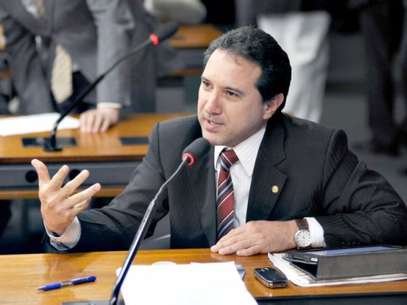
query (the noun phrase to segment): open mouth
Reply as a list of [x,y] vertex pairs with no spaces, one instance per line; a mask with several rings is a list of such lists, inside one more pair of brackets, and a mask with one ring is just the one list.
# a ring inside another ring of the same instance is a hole
[[224,124],[222,123],[218,120],[214,120],[213,118],[206,116],[205,115],[203,122],[204,120],[204,128],[209,132],[217,132],[219,128],[221,128]]
[[211,118],[206,118],[206,122],[207,121],[209,125],[214,126],[219,126],[224,124]]
[[211,119],[207,119],[207,120],[210,125],[219,125],[221,124]]

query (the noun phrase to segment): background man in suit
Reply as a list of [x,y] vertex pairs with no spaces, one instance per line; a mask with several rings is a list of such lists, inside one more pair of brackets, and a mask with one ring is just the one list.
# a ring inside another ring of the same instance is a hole
[[[66,1],[44,0],[18,0],[14,1],[0,0],[0,8],[3,12],[2,17],[14,83],[21,102],[20,109],[22,113],[37,113],[54,111],[53,98],[50,93],[55,46],[61,46],[69,54],[73,62],[73,95],[57,107],[64,109],[85,86],[108,68],[115,61],[147,38],[152,29],[151,19],[145,12],[142,0],[80,0]],[[151,112],[155,110],[155,80],[156,76],[154,54],[151,50],[146,49],[137,56],[116,68],[97,88],[95,93],[87,99],[79,110],[84,111],[81,116],[81,130],[87,132],[105,131],[108,127],[118,121],[120,108],[127,108],[131,111]]]
[[[76,194],[76,190],[90,174],[85,170],[67,184],[62,184],[70,169],[64,165],[51,179],[45,165],[39,160],[31,161],[39,176],[39,194],[43,219],[53,245],[61,250],[70,249],[77,251],[119,249],[128,247],[149,202],[162,184],[177,168],[183,149],[196,138],[204,137],[210,144],[193,167],[184,169],[169,185],[164,197],[159,203],[150,228],[151,233],[156,222],[170,211],[171,247],[211,247],[212,251],[225,254],[249,255],[296,248],[328,246],[351,246],[376,243],[405,244],[407,234],[406,207],[390,185],[377,173],[367,169],[348,148],[344,132],[325,128],[311,122],[289,117],[281,113],[290,83],[291,69],[287,55],[273,38],[261,30],[250,27],[242,27],[224,34],[210,45],[206,52],[198,100],[198,115],[160,123],[153,129],[146,157],[136,170],[126,189],[107,206],[101,209],[85,210],[89,200],[101,187],[98,183]],[[234,162],[227,174],[228,165]]]

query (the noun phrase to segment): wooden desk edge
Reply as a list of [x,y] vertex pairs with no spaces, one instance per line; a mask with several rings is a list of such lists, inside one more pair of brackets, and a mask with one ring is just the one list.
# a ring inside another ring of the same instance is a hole
[[[45,305],[58,304],[64,301],[95,300],[103,300],[109,297],[115,278],[115,270],[122,265],[127,253],[126,251],[113,251],[109,252],[97,252],[62,254],[38,254],[0,255],[0,294],[2,298],[2,304],[38,304]],[[240,257],[233,255],[224,256],[213,253],[208,249],[169,249],[165,250],[141,250],[133,263],[138,264],[150,264],[160,261],[171,261],[181,264],[193,262],[203,263],[210,262],[224,262],[233,261],[242,265],[246,269],[245,283],[248,290],[259,301],[271,299],[288,300],[331,297],[361,296],[368,295],[400,295],[407,300],[407,281],[361,285],[303,288],[289,284],[288,288],[280,289],[270,289],[263,286],[254,278],[253,269],[259,267],[271,265],[266,255],[259,255],[248,257]],[[45,283],[90,274],[97,276],[97,283],[75,287],[68,287],[45,293],[38,293],[35,288]],[[16,293],[16,291],[24,291],[23,295]]]
[[[31,189],[14,189],[0,190],[0,200],[21,199],[38,199],[38,188],[33,188]],[[123,190],[125,186],[103,186],[99,192],[94,195],[95,198],[112,198],[116,196]]]

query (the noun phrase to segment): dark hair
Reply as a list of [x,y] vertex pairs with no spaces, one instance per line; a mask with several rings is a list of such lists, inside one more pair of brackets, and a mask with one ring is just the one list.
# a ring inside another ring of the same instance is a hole
[[[272,36],[257,28],[250,26],[245,26],[227,32],[212,42],[204,54],[204,68],[212,54],[218,48],[242,57],[258,65],[262,71],[261,75],[257,81],[256,86],[261,95],[264,103],[278,94],[282,93],[286,99],[291,79],[291,68],[289,59],[286,53]],[[283,103],[279,108],[280,111],[284,106],[285,98]]]

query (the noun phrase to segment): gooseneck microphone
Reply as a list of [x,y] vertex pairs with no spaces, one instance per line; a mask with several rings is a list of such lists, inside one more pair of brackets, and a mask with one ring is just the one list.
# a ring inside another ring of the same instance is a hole
[[62,147],[57,144],[57,133],[58,127],[60,123],[91,91],[114,69],[120,64],[124,61],[133,56],[145,48],[150,45],[156,46],[172,36],[177,32],[179,26],[176,22],[171,22],[165,26],[155,34],[155,33],[150,34],[149,38],[125,55],[114,62],[105,72],[100,75],[76,97],[70,106],[66,110],[61,113],[59,117],[55,122],[49,138],[48,140],[44,141],[44,150],[51,152],[61,151]]
[[188,145],[184,150],[182,154],[182,160],[175,171],[173,173],[161,186],[147,207],[146,211],[142,219],[128,251],[128,254],[123,264],[119,274],[113,287],[111,297],[109,301],[96,301],[64,302],[63,305],[117,305],[119,298],[119,294],[124,281],[130,267],[137,253],[141,242],[144,238],[151,221],[151,215],[155,210],[155,206],[163,191],[167,186],[179,173],[185,165],[192,166],[207,152],[210,146],[207,140],[203,138],[198,138]]
[[144,238],[151,221],[151,217],[158,199],[166,187],[179,173],[185,165],[192,166],[195,164],[198,159],[202,157],[209,147],[209,144],[207,140],[203,138],[199,138],[195,140],[184,149],[182,156],[182,160],[178,167],[174,172],[161,186],[154,197],[149,204],[143,217],[130,247],[128,255],[123,264],[114,286],[109,304],[112,305],[116,305],[117,303],[120,290],[129,269],[139,248],[141,242]]

